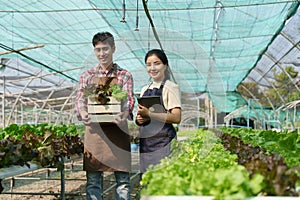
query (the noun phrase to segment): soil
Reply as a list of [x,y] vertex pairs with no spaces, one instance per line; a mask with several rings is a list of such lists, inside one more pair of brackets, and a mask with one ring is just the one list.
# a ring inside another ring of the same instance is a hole
[[[86,181],[85,176],[85,171],[82,170],[82,159],[78,158],[74,163],[72,160],[72,165],[66,164],[64,175],[64,181],[61,180],[61,172],[59,172],[55,169],[45,168],[22,174],[2,180],[2,186],[4,187],[4,191],[0,195],[0,200],[33,200],[37,199],[46,200],[57,200],[62,199],[61,191],[64,184],[65,200],[85,200],[85,185]],[[139,186],[138,163],[138,152],[133,153],[132,162],[131,185],[131,199],[136,200],[140,199],[140,194],[141,187]],[[104,175],[104,191],[103,200],[111,200],[115,199],[115,187],[114,189],[115,179],[113,173],[105,172]]]

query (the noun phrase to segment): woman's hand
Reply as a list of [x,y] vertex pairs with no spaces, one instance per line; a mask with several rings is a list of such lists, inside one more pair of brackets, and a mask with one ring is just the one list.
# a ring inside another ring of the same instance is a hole
[[140,104],[138,104],[138,108],[137,115],[139,115],[144,118],[150,118],[149,113],[150,115],[150,112],[148,108],[144,106],[143,106]]
[[141,115],[138,114],[136,117],[136,121],[137,125],[141,125],[146,123],[150,121],[150,118],[146,118],[141,116]]
[[149,112],[149,110],[145,107],[139,104],[138,105],[138,109],[137,113],[136,120],[135,120],[137,125],[142,125],[150,121]]
[[169,123],[177,123],[177,124],[181,122],[181,108],[175,108],[171,109],[168,111],[163,113],[161,112],[155,112],[152,110],[150,110],[154,108],[152,107],[148,108],[139,104],[138,105],[138,110],[137,115],[139,115],[146,121],[150,121],[150,119],[154,119],[162,122]]

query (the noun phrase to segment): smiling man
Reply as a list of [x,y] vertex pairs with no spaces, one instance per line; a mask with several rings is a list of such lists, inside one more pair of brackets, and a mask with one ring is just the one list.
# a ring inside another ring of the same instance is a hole
[[[101,32],[94,35],[92,42],[95,54],[99,61],[98,65],[87,70],[81,75],[75,103],[76,112],[79,120],[83,122],[86,127],[84,139],[84,169],[86,172],[87,181],[86,188],[86,200],[101,200],[103,193],[103,171],[114,172],[117,184],[116,191],[116,200],[126,200],[130,199],[130,181],[129,172],[131,169],[131,160],[130,137],[128,133],[128,126],[127,121],[128,117],[133,110],[135,101],[133,94],[133,81],[131,73],[121,67],[117,64],[113,62],[113,55],[116,49],[114,38],[112,34],[108,32]],[[112,77],[113,81],[119,85],[128,94],[126,100],[121,102],[121,112],[116,116],[112,122],[92,122],[87,109],[87,96],[86,98],[81,90],[91,84],[98,84],[102,77]]]

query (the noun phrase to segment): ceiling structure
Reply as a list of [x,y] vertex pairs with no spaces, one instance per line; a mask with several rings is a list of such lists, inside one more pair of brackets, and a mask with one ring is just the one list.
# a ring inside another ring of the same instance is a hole
[[59,110],[69,108],[70,110],[70,105],[67,106],[66,100],[69,100],[65,97],[70,97],[74,92],[75,84],[69,80],[56,75],[56,72],[50,72],[33,66],[29,64],[18,58],[7,59],[9,60],[2,59],[2,61],[5,66],[1,71],[0,69],[0,75],[4,81],[6,87],[3,87],[6,101],[10,101],[14,103],[20,101],[24,104],[32,105],[36,105],[40,108],[47,109],[52,109]]
[[[65,95],[70,101],[74,96],[77,82],[81,73],[88,68],[93,66],[97,63],[91,42],[93,35],[101,31],[109,31],[115,36],[116,44],[115,62],[127,69],[133,74],[135,92],[139,92],[142,86],[150,80],[145,70],[144,57],[148,49],[161,48],[166,52],[175,81],[179,84],[181,91],[195,97],[207,92],[218,112],[230,112],[248,103],[235,91],[240,83],[254,80],[260,86],[266,86],[274,68],[284,71],[286,63],[292,63],[299,72],[300,55],[299,51],[300,31],[300,20],[299,1],[285,0],[218,0],[214,1],[196,0],[138,0],[134,1],[118,0],[83,0],[77,1],[65,0],[61,1],[55,0],[30,0],[26,1],[20,0],[10,1],[0,0],[1,5],[0,12],[0,46],[1,66],[8,66],[1,69],[0,86],[0,93],[4,93],[4,76],[9,76],[6,81],[6,95],[15,96],[19,94],[30,101],[47,100],[52,102]],[[23,81],[30,76],[34,79],[47,71],[50,76],[33,81],[29,84]],[[57,101],[58,104],[42,103],[42,106],[51,105],[60,109],[66,105],[65,101]],[[295,88],[299,91],[295,79],[288,80],[293,83]],[[44,72],[36,72],[29,66],[34,66]],[[73,89],[65,90],[66,86]],[[8,68],[14,68],[8,73]],[[17,84],[16,79],[22,79]],[[42,84],[33,85],[39,82]]]

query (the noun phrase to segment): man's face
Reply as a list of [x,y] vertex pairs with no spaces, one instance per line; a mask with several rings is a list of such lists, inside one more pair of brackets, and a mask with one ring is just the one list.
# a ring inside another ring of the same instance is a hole
[[112,64],[113,60],[113,54],[115,51],[115,46],[111,47],[108,43],[99,42],[95,45],[94,50],[95,54],[100,63],[101,67],[107,68],[108,67]]

